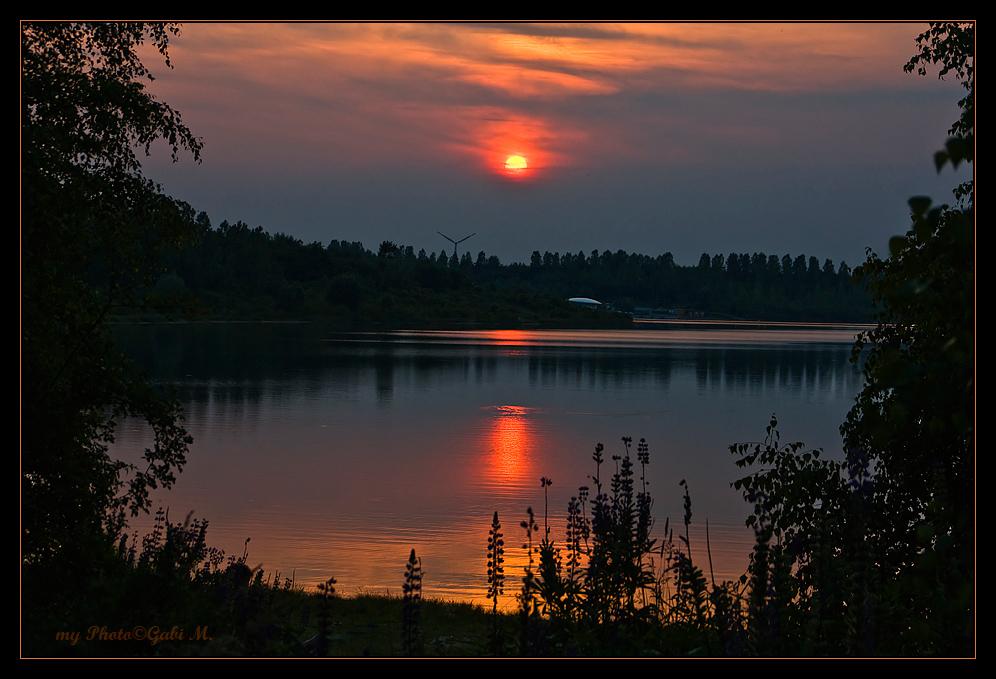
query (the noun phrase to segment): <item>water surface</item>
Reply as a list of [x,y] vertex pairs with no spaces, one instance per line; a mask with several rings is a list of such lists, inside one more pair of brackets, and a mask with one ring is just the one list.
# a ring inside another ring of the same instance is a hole
[[[860,370],[848,361],[857,327],[656,323],[615,331],[485,331],[333,333],[305,324],[188,324],[120,327],[123,345],[154,378],[177,385],[194,445],[175,489],[155,496],[177,522],[190,511],[210,521],[209,543],[240,556],[249,537],[249,562],[309,587],[335,576],[340,592],[400,592],[407,557],[413,547],[423,561],[425,595],[483,602],[487,583],[485,546],[495,510],[504,527],[510,602],[525,558],[519,525],[531,505],[544,525],[543,476],[550,478],[547,518],[555,540],[563,543],[567,502],[596,470],[591,458],[596,442],[606,446],[603,480],[613,473],[611,455],[624,453],[622,437],[645,438],[652,454],[647,473],[659,538],[667,517],[673,526],[682,523],[682,478],[690,485],[693,508],[692,556],[708,572],[704,527],[707,518],[715,579],[735,579],[744,572],[753,535],[743,526],[748,507],[729,483],[745,474],[735,466],[729,444],[760,439],[773,412],[778,415],[783,442],[801,440],[836,456],[840,448],[839,427],[861,385]],[[117,441],[123,456],[139,455],[145,437],[138,426],[126,422]],[[136,521],[135,530],[144,533],[149,523]]]

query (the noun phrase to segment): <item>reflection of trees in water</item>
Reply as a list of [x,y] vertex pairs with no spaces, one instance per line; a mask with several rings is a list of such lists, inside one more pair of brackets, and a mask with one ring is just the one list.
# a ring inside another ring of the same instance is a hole
[[425,390],[467,380],[479,384],[497,381],[501,375],[523,375],[531,386],[591,389],[667,385],[678,376],[692,372],[699,388],[755,393],[776,389],[793,393],[856,393],[861,385],[860,369],[850,362],[850,344],[801,344],[794,346],[663,347],[656,349],[619,349],[461,345],[407,344],[371,341],[327,341],[323,330],[300,324],[191,324],[187,325],[121,326],[118,333],[124,351],[155,379],[177,384],[181,401],[190,404],[221,404],[244,407],[258,405],[261,401],[334,392],[357,394],[372,388],[378,401],[389,402],[398,383]]
[[850,363],[850,345],[815,345],[783,349],[740,350],[736,349],[697,351],[695,357],[696,382],[702,387],[731,389],[737,391],[757,392],[776,388],[783,391],[813,393],[820,391],[855,393],[861,388],[861,373],[859,367]]
[[693,370],[698,386],[715,390],[755,391],[774,388],[791,392],[813,392],[827,390],[856,393],[860,386],[861,373],[858,367],[850,363],[850,345],[840,344],[771,349],[738,348],[674,349],[641,352],[578,354],[572,353],[550,354],[537,353],[528,357],[530,382],[534,384],[603,388],[668,384],[679,375]]

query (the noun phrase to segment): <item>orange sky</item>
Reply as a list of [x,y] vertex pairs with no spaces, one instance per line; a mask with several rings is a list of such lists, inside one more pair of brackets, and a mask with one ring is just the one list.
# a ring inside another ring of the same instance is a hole
[[[175,43],[174,60],[193,96],[212,101],[210,127],[228,127],[233,134],[272,137],[289,145],[306,146],[356,164],[403,160],[416,163],[427,156],[455,160],[462,154],[492,168],[512,152],[546,157],[543,165],[614,163],[636,152],[610,120],[588,122],[559,115],[563,103],[617,95],[665,92],[674,87],[684,91],[819,92],[873,89],[896,77],[887,55],[909,53],[910,31],[906,24],[701,24],[543,24],[538,27],[416,24],[189,24]],[[544,110],[543,103],[559,103]],[[162,74],[168,84],[173,74]]]
[[[792,168],[819,168],[853,181],[855,167],[891,162],[903,166],[920,157],[929,171],[929,154],[942,143],[947,125],[956,117],[957,85],[903,74],[902,65],[914,53],[916,36],[924,27],[907,23],[796,24],[670,23],[574,24],[192,23],[171,44],[172,72],[149,57],[156,80],[152,91],[184,114],[184,121],[205,141],[204,164],[195,170],[162,169],[166,183],[205,197],[214,221],[244,219],[272,231],[292,231],[292,225],[268,223],[263,218],[282,212],[277,199],[253,214],[217,213],[233,203],[237,177],[260,205],[267,190],[303,201],[302,186],[318,177],[369,177],[390,170],[394,184],[408,174],[422,182],[509,181],[503,167],[509,154],[523,155],[530,165],[521,183],[545,184],[566,192],[556,202],[570,201],[566,177],[603,175],[616,179],[692,168],[704,174],[776,167],[794,177]],[[398,219],[359,206],[350,214],[370,225]],[[416,244],[414,239],[377,225],[369,242],[384,237]],[[355,190],[338,183],[329,190],[368,194],[377,192],[368,185]],[[216,173],[228,183],[207,196]],[[642,239],[633,237],[632,245],[601,243],[597,248],[633,247]],[[478,208],[483,214],[493,206],[485,200]],[[411,188],[422,196],[436,189]],[[715,204],[715,194],[700,201]]]

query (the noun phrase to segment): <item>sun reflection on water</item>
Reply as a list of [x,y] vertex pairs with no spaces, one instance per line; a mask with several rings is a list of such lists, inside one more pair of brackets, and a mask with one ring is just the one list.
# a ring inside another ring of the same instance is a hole
[[532,455],[535,443],[533,426],[529,416],[534,410],[528,407],[513,405],[493,406],[494,415],[489,427],[487,449],[489,453],[488,470],[491,483],[496,485],[515,484],[520,483],[528,467],[528,460]]

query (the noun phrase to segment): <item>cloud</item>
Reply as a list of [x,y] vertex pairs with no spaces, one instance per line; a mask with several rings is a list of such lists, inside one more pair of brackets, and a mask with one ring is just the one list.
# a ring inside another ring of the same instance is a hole
[[[170,167],[156,158],[148,165],[177,197],[206,200],[215,221],[242,219],[269,229],[321,233],[330,211],[340,216],[343,233],[379,233],[363,240],[413,242],[397,229],[433,235],[443,219],[477,219],[503,229],[501,258],[527,258],[532,249],[584,250],[607,234],[620,238],[596,247],[671,250],[669,239],[682,238],[690,250],[733,247],[722,242],[745,242],[744,229],[753,228],[759,242],[773,232],[842,251],[830,218],[805,231],[770,222],[792,220],[785,205],[830,205],[827,195],[855,196],[857,213],[881,215],[887,204],[905,219],[888,181],[916,190],[920,176],[933,179],[929,153],[942,143],[960,94],[957,84],[903,74],[921,26],[899,23],[806,24],[664,23],[581,24],[389,23],[192,23],[170,46],[175,70],[154,67],[162,61],[151,54],[147,60],[157,77],[151,91],[183,113],[185,123],[205,141],[203,166]],[[530,181],[508,185],[503,162],[511,153],[528,157]],[[733,219],[726,206],[740,203],[770,218]],[[502,205],[526,214],[515,226],[499,226]],[[847,259],[857,260],[866,243],[855,242]],[[784,194],[786,179],[796,178],[791,199]],[[679,220],[688,228],[662,225]]]

